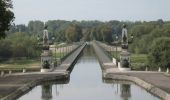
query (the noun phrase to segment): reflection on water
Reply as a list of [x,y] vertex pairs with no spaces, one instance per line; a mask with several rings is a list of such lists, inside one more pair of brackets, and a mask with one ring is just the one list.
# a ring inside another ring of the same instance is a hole
[[52,85],[48,84],[45,84],[41,86],[42,90],[42,100],[51,100],[52,98]]
[[131,88],[129,84],[121,84],[120,86],[121,92],[121,96],[123,99],[124,100],[128,100],[129,97],[130,99],[131,95]]
[[95,56],[94,55],[93,49],[89,47],[86,47],[81,58],[75,66],[71,74],[70,78],[70,82],[67,84],[55,83],[57,84],[52,83],[44,84],[36,87],[28,93],[25,95],[19,98],[19,100],[68,100],[159,100],[159,99],[146,92],[145,90],[129,82],[125,82],[112,80],[103,80],[102,77],[102,72],[100,68],[100,66]]

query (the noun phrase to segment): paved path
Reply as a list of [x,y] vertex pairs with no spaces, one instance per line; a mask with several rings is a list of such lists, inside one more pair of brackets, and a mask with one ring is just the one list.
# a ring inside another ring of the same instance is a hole
[[111,68],[116,68],[116,65],[113,64],[112,61],[103,50],[97,43],[98,42],[94,41],[92,42],[94,50],[97,56],[102,68],[104,69]]

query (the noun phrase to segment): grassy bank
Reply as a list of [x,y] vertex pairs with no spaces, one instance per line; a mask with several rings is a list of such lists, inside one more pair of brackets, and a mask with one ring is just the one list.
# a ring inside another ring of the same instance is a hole
[[54,53],[51,55],[55,58],[56,57],[57,58],[61,58],[67,53]]
[[146,54],[131,54],[131,63],[132,69],[137,70],[145,70],[145,69],[147,65],[147,59],[148,59]]
[[0,69],[16,69],[14,68],[19,69],[22,68],[20,69],[25,68],[40,68],[40,59],[19,59],[21,60],[15,59],[11,59],[6,61],[1,61],[0,64]]

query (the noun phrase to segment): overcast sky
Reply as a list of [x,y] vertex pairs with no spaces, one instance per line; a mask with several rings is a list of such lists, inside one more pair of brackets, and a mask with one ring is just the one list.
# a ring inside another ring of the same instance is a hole
[[133,21],[137,21],[142,20],[140,21],[147,20],[145,21],[161,19],[166,20],[170,20],[170,0],[13,0],[14,10],[13,8],[15,15],[15,23],[18,24],[26,24],[31,20],[40,20],[44,21],[51,20],[59,20],[57,19],[64,20],[99,20],[103,21],[116,20],[120,20],[127,21],[125,20]]

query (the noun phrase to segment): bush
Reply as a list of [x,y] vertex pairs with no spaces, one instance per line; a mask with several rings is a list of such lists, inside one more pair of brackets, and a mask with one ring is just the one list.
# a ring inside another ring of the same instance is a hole
[[149,64],[153,67],[159,67],[166,68],[170,66],[170,55],[169,57],[170,53],[170,38],[166,37],[160,37],[162,38],[158,38],[154,40],[152,45],[151,46],[148,58],[149,60]]

